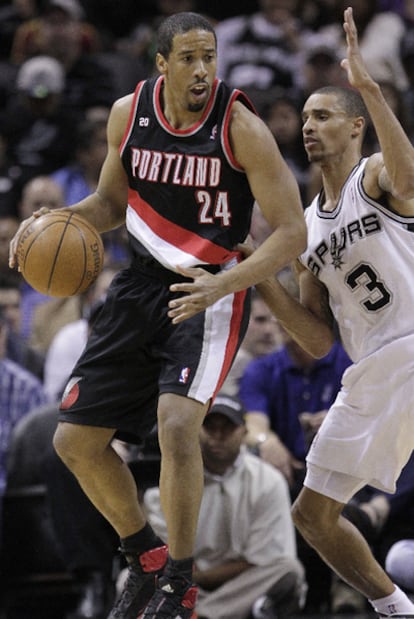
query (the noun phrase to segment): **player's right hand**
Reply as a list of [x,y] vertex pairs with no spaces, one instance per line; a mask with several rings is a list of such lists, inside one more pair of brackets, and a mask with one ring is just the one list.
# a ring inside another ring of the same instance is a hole
[[50,209],[46,207],[42,207],[34,212],[31,216],[21,222],[17,231],[13,238],[11,239],[9,247],[9,267],[14,269],[17,265],[17,249],[19,242],[21,236],[24,229],[29,225],[36,219],[44,215],[50,211]]

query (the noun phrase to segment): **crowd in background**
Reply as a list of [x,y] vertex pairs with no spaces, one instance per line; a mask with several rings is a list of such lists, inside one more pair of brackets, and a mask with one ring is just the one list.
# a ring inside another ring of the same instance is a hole
[[[206,15],[215,24],[218,42],[218,76],[234,87],[244,90],[267,123],[298,182],[305,208],[321,186],[319,176],[308,162],[302,144],[301,105],[312,91],[324,85],[346,85],[340,62],[345,43],[341,20],[344,8],[352,5],[360,39],[361,52],[372,76],[378,82],[408,135],[414,139],[414,0],[241,0],[236,4],[208,0],[16,0],[0,3],[0,497],[6,492],[9,449],[20,421],[44,404],[54,411],[67,377],[85,343],[89,325],[114,273],[128,263],[127,237],[123,227],[104,235],[105,267],[96,284],[81,296],[55,300],[34,291],[17,272],[8,269],[8,244],[23,219],[42,206],[57,208],[77,202],[95,189],[106,152],[106,122],[113,101],[133,90],[138,82],[154,73],[155,31],[162,18],[175,12],[193,10]],[[241,396],[250,418],[249,433],[263,415],[272,421],[259,427],[258,436],[272,431],[283,446],[275,457],[256,448],[257,454],[284,473],[293,499],[296,485],[301,481],[306,449],[323,417],[313,416],[327,410],[336,390],[327,393],[321,367],[302,356],[278,329],[264,305],[253,299],[250,329],[227,384],[230,396]],[[414,477],[407,474],[402,480],[396,499],[368,492],[350,509],[349,518],[356,520],[384,565],[393,542],[414,538]],[[280,390],[267,405],[253,364],[261,358],[260,375],[268,370],[270,383],[280,380]],[[312,596],[313,589],[308,596],[315,608],[360,611],[362,602],[354,599],[343,604]],[[336,359],[325,361],[338,384],[348,361],[341,350],[339,363]],[[251,232],[256,244],[266,237],[266,223],[254,217]],[[292,367],[301,385],[288,390],[280,377]],[[377,141],[374,131],[368,126],[366,155],[376,151]],[[402,574],[401,585],[414,594],[414,579]],[[288,416],[297,425],[286,429],[285,439],[281,427]],[[300,559],[314,571],[315,564],[304,551]],[[313,410],[305,402],[315,396]],[[252,449],[261,442],[255,439],[250,441]],[[332,591],[341,587],[333,578]]]

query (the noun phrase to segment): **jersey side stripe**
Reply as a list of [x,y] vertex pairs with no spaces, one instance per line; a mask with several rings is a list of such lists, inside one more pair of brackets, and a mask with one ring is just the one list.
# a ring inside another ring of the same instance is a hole
[[[234,356],[235,348],[238,343],[238,329],[241,323],[243,307],[246,291],[228,295],[205,310],[205,337],[200,357],[200,362],[197,372],[187,396],[206,403],[212,393],[216,394],[222,385],[224,378]],[[222,342],[226,342],[225,347]]]

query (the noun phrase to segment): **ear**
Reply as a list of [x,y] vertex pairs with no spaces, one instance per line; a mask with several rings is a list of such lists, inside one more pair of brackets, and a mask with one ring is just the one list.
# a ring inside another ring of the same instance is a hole
[[365,120],[362,116],[354,119],[353,124],[353,129],[351,135],[353,138],[360,136],[365,126]]
[[156,55],[156,57],[155,61],[157,69],[160,74],[165,75],[167,71],[168,63],[164,56],[158,52]]

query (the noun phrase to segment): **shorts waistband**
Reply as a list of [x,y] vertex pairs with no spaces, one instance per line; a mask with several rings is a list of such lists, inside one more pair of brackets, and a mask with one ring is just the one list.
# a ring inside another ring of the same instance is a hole
[[[132,251],[131,269],[134,271],[138,271],[166,282],[168,284],[181,281],[189,281],[189,278],[184,277],[176,272],[166,268],[150,256],[143,256]],[[201,265],[195,265],[213,274],[220,272],[220,265],[203,264]]]

